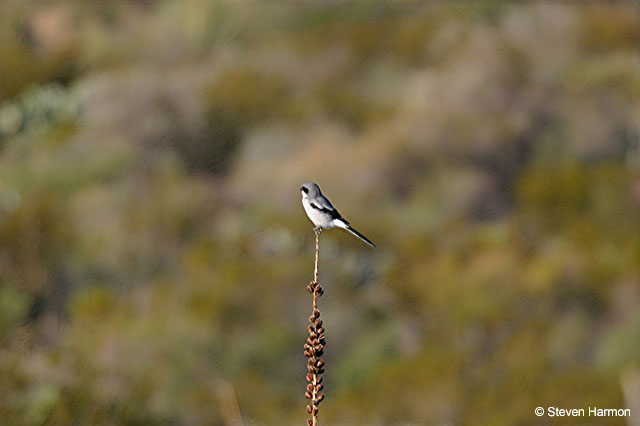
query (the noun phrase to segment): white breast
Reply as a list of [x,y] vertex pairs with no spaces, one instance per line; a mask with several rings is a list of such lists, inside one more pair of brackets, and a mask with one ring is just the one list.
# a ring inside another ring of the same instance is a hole
[[319,211],[310,206],[308,199],[303,197],[302,199],[302,203],[306,213],[309,218],[315,226],[327,229],[333,228],[335,226],[333,222],[334,222],[328,214]]

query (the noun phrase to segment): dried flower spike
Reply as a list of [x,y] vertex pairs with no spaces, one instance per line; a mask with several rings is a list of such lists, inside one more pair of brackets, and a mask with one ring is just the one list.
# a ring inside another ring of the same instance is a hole
[[308,383],[306,387],[305,397],[310,400],[310,404],[306,406],[307,413],[311,414],[311,419],[307,420],[307,426],[318,426],[318,420],[319,404],[324,400],[324,394],[320,393],[323,388],[321,375],[324,371],[324,361],[319,357],[322,356],[325,343],[323,322],[320,318],[320,312],[317,306],[317,300],[324,292],[322,288],[318,283],[319,240],[319,231],[316,231],[316,246],[314,272],[314,278],[307,287],[307,291],[312,294],[313,298],[312,303],[312,314],[309,318],[310,324],[308,328],[309,335],[304,346],[304,355],[308,358],[306,379]]

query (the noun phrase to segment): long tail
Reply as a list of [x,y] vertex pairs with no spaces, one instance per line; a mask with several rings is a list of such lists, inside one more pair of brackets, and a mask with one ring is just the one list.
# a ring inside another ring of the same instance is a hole
[[369,239],[349,225],[343,225],[345,226],[341,226],[341,227],[354,235],[372,247],[375,247],[375,244],[370,241]]

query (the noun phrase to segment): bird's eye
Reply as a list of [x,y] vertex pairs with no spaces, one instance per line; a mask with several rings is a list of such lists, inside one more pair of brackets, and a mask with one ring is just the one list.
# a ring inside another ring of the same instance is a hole
[[302,188],[301,186],[301,191],[305,192],[303,193],[308,193],[309,189],[308,191],[308,188],[307,188],[303,186]]

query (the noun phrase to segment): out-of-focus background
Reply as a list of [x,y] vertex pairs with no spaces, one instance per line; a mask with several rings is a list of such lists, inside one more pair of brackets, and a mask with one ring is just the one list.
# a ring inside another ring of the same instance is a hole
[[[473,425],[576,424],[576,419],[535,418],[535,406],[631,408],[637,423],[640,412],[640,13],[633,2],[318,2],[285,2],[172,0],[28,2],[0,1],[0,420],[3,425],[304,425],[305,358],[302,353],[311,301],[305,289],[313,273],[313,232],[300,204],[299,184],[314,180],[358,229],[379,245],[373,250],[342,230],[321,235],[320,280],[327,294],[319,301],[327,329],[325,399],[319,414],[326,425]],[[635,420],[608,417],[590,424],[630,425]]]

